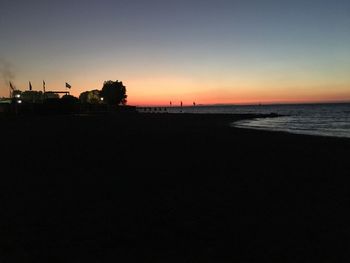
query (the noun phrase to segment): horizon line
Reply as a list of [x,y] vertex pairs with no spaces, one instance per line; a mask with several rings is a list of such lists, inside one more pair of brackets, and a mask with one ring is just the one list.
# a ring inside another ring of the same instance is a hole
[[[265,103],[261,102],[255,103],[256,102],[240,103],[199,103],[195,105],[195,106],[189,103],[190,104],[183,104],[182,108],[183,107],[191,107],[212,106],[259,106],[280,105],[310,105],[315,104],[313,105],[320,104],[346,104],[350,103],[350,100],[333,100],[329,101],[314,101],[296,102],[290,101],[292,102],[269,102]],[[134,103],[136,104],[128,104],[130,105],[138,107],[166,107],[181,108],[181,105],[174,105],[174,104],[170,106],[169,104],[138,104]]]

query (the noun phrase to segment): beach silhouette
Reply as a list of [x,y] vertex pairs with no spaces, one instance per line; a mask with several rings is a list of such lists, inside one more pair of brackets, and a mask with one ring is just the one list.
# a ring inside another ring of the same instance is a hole
[[[1,143],[6,152],[1,159],[12,171],[2,173],[1,200],[3,213],[0,219],[0,224],[3,228],[1,242],[12,249],[0,255],[5,262],[18,262],[22,259],[38,262],[58,261],[70,263],[73,258],[86,261],[136,260],[158,262],[177,260],[214,262],[220,258],[239,261],[248,257],[253,261],[270,258],[268,251],[277,251],[281,261],[288,261],[291,253],[301,258],[313,257],[321,261],[325,253],[313,254],[314,238],[310,233],[322,233],[322,238],[318,239],[317,249],[335,255],[343,252],[342,247],[343,239],[333,239],[341,229],[345,231],[349,217],[347,209],[339,205],[339,200],[346,200],[349,168],[348,156],[350,145],[349,140],[232,128],[228,125],[234,121],[267,116],[252,114],[164,114],[110,111],[101,114],[91,106],[91,114],[20,115],[16,120],[2,116],[1,138],[9,138]],[[67,97],[57,101],[67,100],[65,106],[76,105],[75,98]],[[327,223],[327,233],[319,231]]]

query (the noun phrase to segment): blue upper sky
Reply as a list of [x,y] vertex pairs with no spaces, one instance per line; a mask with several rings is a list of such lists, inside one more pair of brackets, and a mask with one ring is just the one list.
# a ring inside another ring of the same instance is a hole
[[[350,99],[350,7],[350,1],[298,0],[250,0],[240,1],[212,0],[164,1],[156,0],[74,1],[2,0],[0,8],[0,62],[10,64],[15,75],[15,83],[23,89],[29,79],[38,86],[44,78],[56,89],[63,83],[70,81],[78,94],[85,89],[99,88],[105,79],[122,79],[138,102],[151,103],[152,98],[159,97],[159,101],[171,97],[199,98],[204,101],[223,102],[266,100],[274,101],[311,99],[314,91],[315,98],[326,99]],[[222,97],[207,98],[212,91],[221,91]],[[0,96],[6,95],[7,87],[3,85],[0,89]]]

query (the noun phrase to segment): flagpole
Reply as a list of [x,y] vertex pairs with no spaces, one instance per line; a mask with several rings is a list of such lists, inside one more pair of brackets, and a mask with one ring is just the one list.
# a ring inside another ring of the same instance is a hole
[[46,99],[46,95],[45,86],[46,84],[44,80],[43,81],[43,99],[45,100]]

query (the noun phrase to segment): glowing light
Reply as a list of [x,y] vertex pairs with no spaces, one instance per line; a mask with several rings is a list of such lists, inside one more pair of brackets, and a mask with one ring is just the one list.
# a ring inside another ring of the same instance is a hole
[[17,103],[21,104],[22,102],[22,100],[18,100]]

